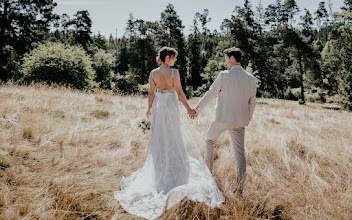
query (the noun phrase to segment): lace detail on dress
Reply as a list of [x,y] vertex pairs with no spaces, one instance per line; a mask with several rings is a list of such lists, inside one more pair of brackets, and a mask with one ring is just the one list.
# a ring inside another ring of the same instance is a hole
[[177,93],[173,90],[160,90],[157,92],[152,105],[152,124],[150,132],[146,161],[143,167],[133,173],[129,177],[121,179],[121,191],[116,191],[114,195],[124,209],[129,213],[149,219],[155,218],[162,214],[164,207],[170,208],[186,197],[193,201],[203,202],[212,208],[219,205],[224,201],[224,197],[218,188],[208,168],[204,162],[196,144],[184,125],[180,118]]

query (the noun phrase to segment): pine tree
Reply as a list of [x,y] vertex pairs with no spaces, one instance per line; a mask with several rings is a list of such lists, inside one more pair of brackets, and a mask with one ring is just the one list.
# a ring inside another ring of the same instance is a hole
[[315,20],[317,21],[318,31],[318,39],[321,40],[321,36],[322,24],[328,17],[328,13],[325,6],[325,2],[320,2],[317,11],[315,13]]
[[91,33],[92,21],[91,21],[89,13],[86,9],[82,11],[77,11],[75,15],[74,16],[75,18],[69,22],[73,25],[74,29],[74,43],[82,45],[87,52],[88,46],[91,42],[92,44]]
[[[33,48],[33,42],[40,42],[49,31],[51,26],[58,17],[53,11],[57,4],[52,0],[39,1],[25,0],[1,0],[0,3],[0,79],[5,81],[13,77],[11,67],[7,72],[7,65],[13,63],[10,57],[22,57],[22,55]],[[5,50],[4,47],[11,48],[10,50]]]
[[193,29],[192,33],[189,35],[188,40],[188,49],[189,53],[188,55],[189,59],[188,64],[188,69],[189,71],[187,79],[187,84],[193,87],[194,91],[195,90],[200,86],[203,84],[203,80],[200,74],[201,74],[202,70],[201,59],[201,45],[200,30],[199,32],[197,17],[195,16],[193,23],[192,29]]
[[182,87],[185,88],[186,83],[187,63],[187,56],[185,39],[183,33],[184,26],[182,25],[182,21],[175,10],[173,4],[168,4],[165,9],[161,14],[160,26],[160,31],[158,35],[157,43],[160,47],[165,46],[169,46],[175,48],[178,52],[178,59],[175,64],[175,68],[179,69]]
[[341,44],[341,52],[342,66],[339,85],[339,92],[341,99],[341,103],[343,107],[347,109],[352,110],[352,9],[352,1],[346,0],[345,2],[346,6],[343,7],[343,11],[340,17],[343,22],[339,30],[342,39],[338,42]]
[[295,14],[296,14],[300,11],[298,6],[295,0],[286,0],[284,4],[284,10],[288,17],[291,22],[291,26],[292,26],[292,22],[295,20],[293,19]]

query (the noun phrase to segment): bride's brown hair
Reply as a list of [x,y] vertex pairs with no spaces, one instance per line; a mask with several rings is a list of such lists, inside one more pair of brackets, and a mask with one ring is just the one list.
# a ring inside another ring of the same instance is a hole
[[174,48],[168,47],[164,46],[166,47],[162,47],[158,52],[158,56],[156,57],[156,61],[160,64],[164,62],[165,62],[165,57],[167,56],[171,57],[172,55],[177,56],[178,54],[178,53]]

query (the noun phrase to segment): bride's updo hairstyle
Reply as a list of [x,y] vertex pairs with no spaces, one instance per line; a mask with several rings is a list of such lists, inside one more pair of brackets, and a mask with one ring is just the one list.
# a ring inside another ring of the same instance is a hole
[[165,57],[168,56],[171,58],[172,55],[177,56],[178,54],[178,53],[174,48],[168,47],[162,47],[158,52],[158,56],[156,57],[156,61],[160,64],[164,62],[165,62]]

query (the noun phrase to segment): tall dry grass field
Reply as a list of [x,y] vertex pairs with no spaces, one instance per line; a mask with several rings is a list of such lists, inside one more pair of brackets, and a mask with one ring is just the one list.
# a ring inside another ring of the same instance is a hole
[[[142,166],[145,158],[149,133],[144,133],[138,126],[146,113],[147,98],[139,96],[120,96],[104,91],[89,94],[62,88],[51,88],[43,86],[20,87],[12,85],[3,85],[0,89],[0,219],[139,219],[124,211],[113,197],[113,192],[120,189],[120,180]],[[173,208],[164,212],[160,219],[263,219],[267,218],[284,219],[352,219],[352,112],[328,110],[319,106],[300,106],[295,102],[259,99],[252,121],[246,131],[245,142],[247,162],[247,173],[243,197],[239,199],[233,194],[236,172],[234,154],[229,136],[226,132],[219,138],[215,152],[214,175],[220,189],[225,193],[226,201],[220,208],[210,209],[202,203],[196,203],[185,200]],[[203,152],[204,140],[215,102],[212,102],[197,120],[188,119],[185,110],[181,107],[184,122]],[[194,106],[199,99],[191,99],[190,104]]]

